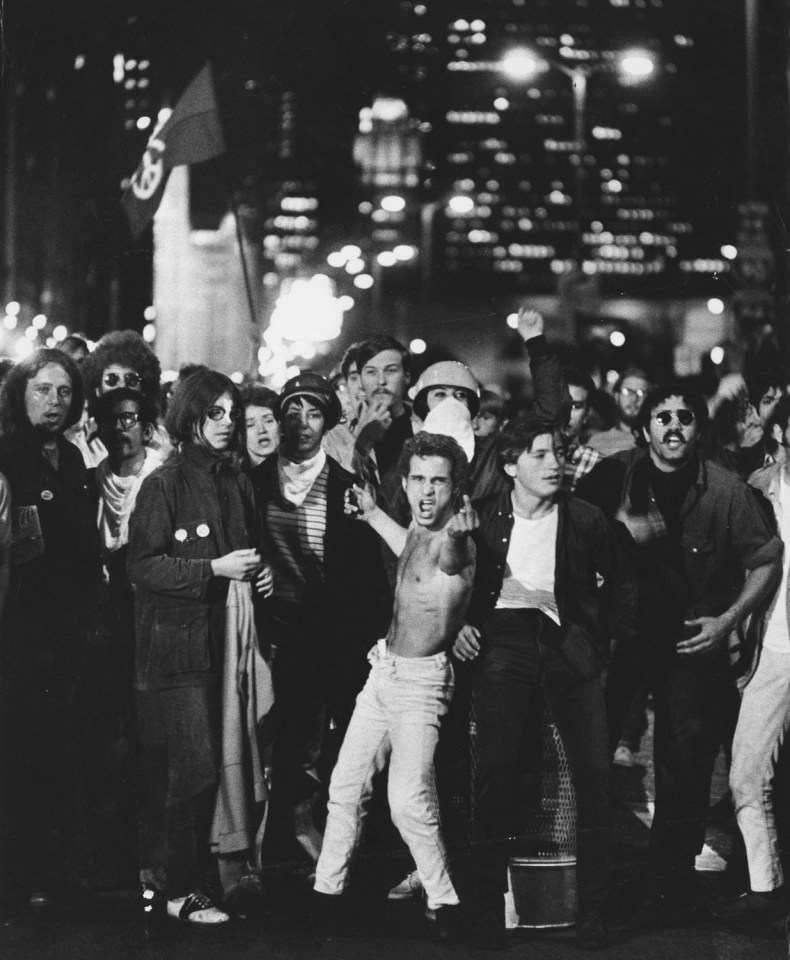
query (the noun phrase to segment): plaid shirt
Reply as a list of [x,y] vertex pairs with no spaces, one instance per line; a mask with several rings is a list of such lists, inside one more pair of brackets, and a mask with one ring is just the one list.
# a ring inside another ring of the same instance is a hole
[[562,488],[570,493],[574,491],[579,480],[586,474],[590,472],[597,463],[601,460],[603,455],[598,451],[588,445],[575,444],[567,449]]

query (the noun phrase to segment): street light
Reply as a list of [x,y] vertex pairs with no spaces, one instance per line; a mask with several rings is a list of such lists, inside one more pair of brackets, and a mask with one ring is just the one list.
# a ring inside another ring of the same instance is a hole
[[554,67],[570,79],[573,93],[573,159],[575,168],[574,181],[574,204],[577,226],[574,248],[574,259],[580,271],[583,267],[584,195],[585,178],[584,159],[587,148],[587,132],[588,80],[592,74],[609,70],[614,70],[637,81],[644,80],[654,72],[655,64],[653,57],[647,52],[636,49],[621,52],[613,60],[605,60],[594,63],[580,62],[572,64],[534,52],[528,48],[514,48],[500,62],[501,71],[516,80],[529,80],[538,74]]

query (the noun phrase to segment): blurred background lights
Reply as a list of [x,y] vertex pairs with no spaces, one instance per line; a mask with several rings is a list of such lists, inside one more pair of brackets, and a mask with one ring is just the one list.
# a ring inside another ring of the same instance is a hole
[[151,118],[147,116],[140,116],[136,122],[137,129],[141,130],[145,130],[149,128],[151,124]]
[[32,326],[28,326],[24,331],[24,335],[28,340],[32,341],[37,339],[39,333],[38,329]]
[[334,268],[340,268],[345,264],[346,258],[342,252],[337,251],[330,253],[327,257],[327,263]]
[[143,316],[145,320],[150,322],[156,320],[156,309],[153,305],[149,305],[151,306],[146,307],[143,313]]
[[713,364],[720,365],[724,361],[725,355],[724,347],[716,346],[711,349],[710,354],[710,358]]
[[230,376],[231,381],[237,385],[243,383],[244,379],[244,374],[239,371],[234,371]]
[[344,259],[344,261],[360,257],[362,251],[360,247],[355,245],[347,245],[342,247],[340,252]]
[[47,323],[47,317],[43,314],[38,314],[32,319],[32,324],[36,329],[41,330],[45,328]]
[[518,313],[512,313],[508,315],[506,321],[507,325],[512,329],[518,329]]
[[3,324],[6,329],[11,330],[15,329],[17,325],[18,321],[16,316],[12,314],[6,314],[3,319]]
[[143,328],[142,334],[143,338],[146,342],[151,343],[155,340],[156,336],[156,326],[152,323],[147,323]]
[[623,71],[630,76],[643,78],[651,75],[656,67],[653,59],[649,54],[644,51],[638,50],[633,50],[625,53],[620,59],[620,65]]
[[416,355],[424,353],[427,348],[426,342],[421,338],[415,338],[410,343],[409,348],[410,352]]
[[451,198],[448,202],[448,207],[452,213],[459,214],[466,214],[471,212],[474,207],[474,202],[472,198],[468,196],[462,196],[458,195]]
[[384,251],[377,255],[377,262],[384,267],[394,266],[398,261],[398,259],[392,251]]
[[722,256],[729,260],[734,260],[737,256],[737,248],[732,245],[728,244],[721,247],[721,252]]
[[14,351],[18,358],[22,359],[30,355],[34,349],[33,343],[28,339],[24,338],[20,338],[15,345]]
[[496,97],[493,104],[496,110],[507,110],[510,104],[506,97]]
[[719,315],[723,313],[725,308],[724,302],[718,298],[712,298],[708,300],[707,305],[709,312],[715,315]]
[[618,330],[614,330],[610,335],[609,339],[611,344],[616,347],[621,347],[626,343],[626,338],[623,332]]
[[406,203],[405,199],[398,195],[389,195],[382,198],[380,204],[382,209],[388,212],[399,212],[405,209]]
[[345,312],[353,308],[355,302],[353,298],[349,295],[343,295],[338,298],[338,302],[342,310]]
[[365,264],[361,258],[357,257],[348,261],[345,266],[345,271],[352,275],[360,273],[364,270]]
[[400,244],[394,247],[393,252],[396,258],[401,261],[407,261],[412,259],[416,256],[417,252],[413,246],[404,244]]
[[19,302],[15,301],[10,301],[6,306],[6,313],[10,315],[15,316],[19,314],[20,310],[20,306]]
[[531,77],[539,70],[540,62],[536,56],[527,50],[512,50],[501,62],[501,68],[503,72],[514,79],[526,79]]
[[360,274],[354,278],[354,285],[359,289],[365,290],[371,288],[374,284],[374,280],[372,276],[368,274]]
[[52,332],[52,335],[55,340],[59,342],[65,339],[68,334],[67,328],[61,324],[55,327]]

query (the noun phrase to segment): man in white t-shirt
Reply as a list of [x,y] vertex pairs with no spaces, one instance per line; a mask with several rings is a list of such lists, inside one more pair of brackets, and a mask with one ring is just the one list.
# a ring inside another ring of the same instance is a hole
[[[578,802],[578,877],[580,912],[577,934],[580,947],[605,947],[609,940],[602,912],[609,893],[610,813],[608,736],[601,673],[607,659],[610,634],[619,643],[633,642],[637,592],[614,530],[598,508],[567,496],[561,489],[565,456],[562,434],[535,417],[523,417],[506,424],[498,440],[499,464],[512,483],[496,494],[476,503],[480,518],[477,571],[468,616],[452,650],[459,659],[474,662],[473,692],[476,723],[477,773],[475,784],[476,880],[480,913],[473,938],[485,946],[501,946],[504,939],[504,893],[507,888],[508,839],[518,830],[517,791],[520,746],[530,717],[530,702],[541,688],[551,709],[571,765]],[[606,627],[602,613],[607,606]]]
[[[760,468],[748,481],[767,498],[775,516],[778,534],[785,545],[781,579],[765,614],[761,641],[751,676],[744,690],[732,750],[730,782],[738,825],[743,837],[748,861],[750,890],[736,901],[712,911],[717,919],[748,928],[785,920],[788,906],[773,806],[772,783],[778,750],[790,726],[790,626],[788,622],[788,577],[790,563],[790,461],[784,456],[779,461]],[[786,452],[790,446],[790,397],[784,395],[774,409],[765,429]]]

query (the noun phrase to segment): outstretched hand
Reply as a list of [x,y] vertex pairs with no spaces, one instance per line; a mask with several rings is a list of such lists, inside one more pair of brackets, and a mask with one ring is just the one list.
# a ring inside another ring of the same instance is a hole
[[450,537],[454,539],[460,539],[471,534],[475,530],[479,527],[479,521],[478,516],[472,505],[469,496],[464,494],[462,507],[451,519],[446,528]]
[[518,312],[518,330],[523,339],[527,340],[543,334],[544,330],[544,319],[542,314],[536,310],[522,305]]

